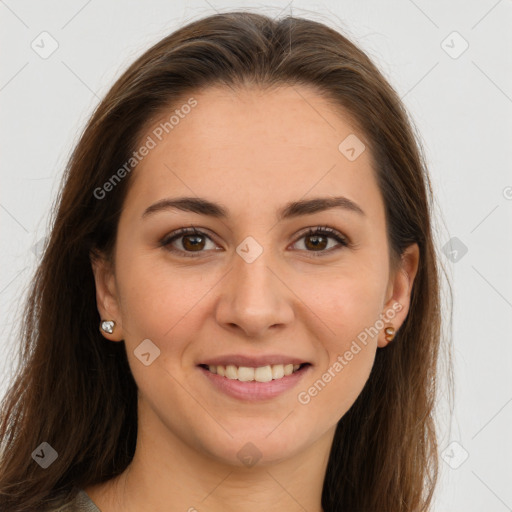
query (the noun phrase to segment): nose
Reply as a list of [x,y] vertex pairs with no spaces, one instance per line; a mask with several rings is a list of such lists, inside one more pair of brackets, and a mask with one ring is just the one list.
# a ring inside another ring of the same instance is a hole
[[283,328],[292,322],[294,317],[293,302],[293,294],[280,274],[278,265],[264,252],[253,262],[249,263],[235,253],[232,269],[228,273],[223,282],[216,310],[216,318],[218,323],[226,329],[242,331],[246,337],[255,338],[262,338],[268,335],[269,329]]

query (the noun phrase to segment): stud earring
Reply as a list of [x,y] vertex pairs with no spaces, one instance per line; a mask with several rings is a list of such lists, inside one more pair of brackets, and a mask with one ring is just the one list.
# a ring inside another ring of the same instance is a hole
[[115,322],[111,320],[102,320],[100,324],[100,329],[109,334],[112,334],[115,326]]
[[395,335],[395,328],[392,326],[385,328],[385,337],[386,341],[390,342],[394,339]]

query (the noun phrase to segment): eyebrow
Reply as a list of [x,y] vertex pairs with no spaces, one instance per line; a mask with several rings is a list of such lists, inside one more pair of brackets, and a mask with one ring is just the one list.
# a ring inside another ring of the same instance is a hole
[[[277,217],[279,221],[316,213],[330,209],[339,208],[365,216],[365,214],[361,207],[351,200],[342,196],[335,197],[323,197],[296,201],[288,203],[278,211]],[[142,213],[142,219],[154,213],[175,209],[226,220],[229,216],[229,210],[224,206],[206,199],[197,197],[180,197],[178,198],[166,198],[159,201],[150,206]]]

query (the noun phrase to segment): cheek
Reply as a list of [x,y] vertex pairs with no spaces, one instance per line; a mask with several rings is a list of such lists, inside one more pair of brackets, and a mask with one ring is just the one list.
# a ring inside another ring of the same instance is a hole
[[365,346],[361,344],[359,348],[354,347],[349,351],[351,355],[349,360],[345,351],[336,352],[327,366],[316,372],[314,378],[297,390],[297,400],[305,418],[321,418],[324,425],[333,426],[344,416],[358,398],[368,379],[373,365],[375,354],[375,348],[369,345]]
[[[185,355],[189,349],[191,335],[199,324],[197,316],[201,311],[202,304],[201,299],[205,294],[205,286],[209,289],[213,284],[208,284],[197,274],[193,277],[182,270],[171,267],[167,262],[155,262],[144,256],[137,258],[133,257],[123,265],[118,264],[118,281],[124,285],[120,288],[122,308],[123,331],[127,354],[132,373],[137,384],[147,400],[158,398],[161,402],[158,407],[172,407],[171,397],[177,398],[183,391],[173,376],[183,372],[182,364]],[[139,356],[149,350],[151,361],[147,367]],[[140,345],[146,339],[150,339],[152,344]],[[187,404],[185,395],[181,400]],[[142,350],[141,346],[150,347]]]
[[347,286],[343,291],[337,294],[336,298],[323,304],[321,309],[322,319],[329,327],[328,334],[320,339],[320,351],[324,354],[311,379],[298,389],[297,400],[311,417],[322,417],[327,424],[334,425],[350,408],[360,394],[369,377],[374,361],[377,348],[377,330],[371,330],[379,316],[378,301],[370,297],[371,289],[364,293],[364,289],[356,286],[351,294],[352,287]]
[[382,299],[381,278],[378,274],[367,272],[361,273],[352,271],[345,274],[341,271],[335,279],[318,279],[309,283],[309,293],[307,303],[308,308],[319,317],[323,335],[318,336],[320,348],[324,356],[313,378],[300,388],[297,400],[314,415],[330,416],[325,420],[334,424],[347,412],[361,392],[369,376],[374,360],[377,347],[378,328],[376,326],[382,312]]
[[196,274],[187,274],[187,270],[174,267],[164,261],[155,261],[142,256],[132,258],[123,265],[118,265],[118,281],[123,284],[120,290],[123,324],[131,343],[135,343],[137,339],[154,339],[157,344],[163,348],[162,341],[174,338],[173,334],[182,324],[187,322],[187,317],[194,308],[200,308],[200,300],[205,292],[205,287],[211,288],[211,285]]
[[366,329],[374,325],[382,310],[383,304],[382,300],[385,289],[384,274],[368,267],[359,269],[355,266],[348,266],[327,273],[298,278],[293,286],[297,293],[304,301],[310,310],[309,316],[315,316],[325,328],[321,331],[327,335],[322,339],[329,352],[343,350],[348,343]]

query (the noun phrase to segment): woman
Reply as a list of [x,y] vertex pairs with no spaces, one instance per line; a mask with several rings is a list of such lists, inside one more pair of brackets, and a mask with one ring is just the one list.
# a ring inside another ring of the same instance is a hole
[[192,510],[428,511],[437,476],[437,449],[433,415],[440,334],[439,269],[431,229],[431,185],[413,130],[399,98],[367,56],[342,35],[320,23],[289,16],[277,21],[259,14],[234,12],[210,16],[181,28],[152,47],[125,72],[95,110],[70,160],[45,255],[36,275],[24,322],[24,355],[20,371],[3,403],[1,424],[0,510],[23,512],[31,510],[154,511]]

